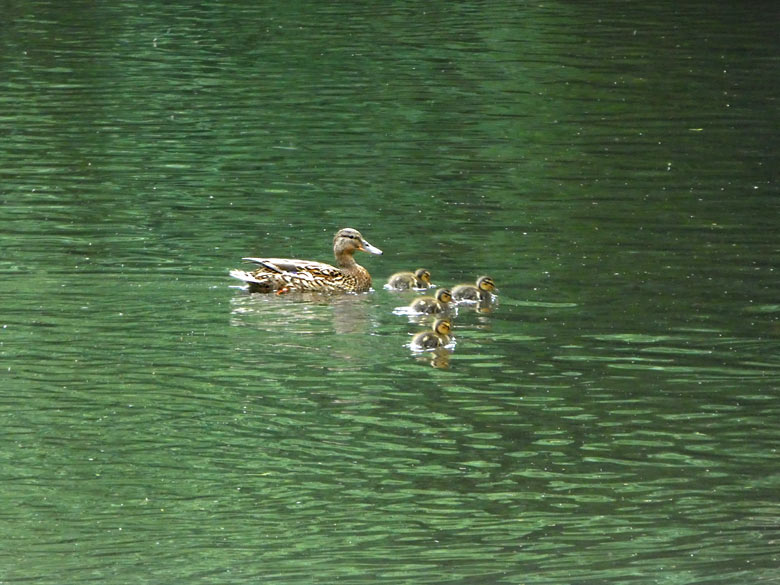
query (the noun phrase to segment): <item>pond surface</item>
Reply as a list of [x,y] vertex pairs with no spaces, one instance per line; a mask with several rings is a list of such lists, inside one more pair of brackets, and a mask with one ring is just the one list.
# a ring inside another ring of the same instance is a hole
[[[2,443],[0,579],[3,583],[556,584],[734,584],[778,581],[780,393],[778,37],[769,2],[409,3],[300,3],[56,2],[40,0],[6,6],[0,42],[0,420]],[[227,275],[246,256],[286,256],[332,261],[331,236],[345,226],[358,228],[384,255],[358,257],[375,277],[372,293],[340,297],[247,295]],[[454,319],[455,347],[439,352],[411,352],[408,341],[429,323],[398,311],[417,295],[383,289],[387,275],[426,266],[439,286],[491,275],[499,287],[497,302],[481,311],[462,305]]]

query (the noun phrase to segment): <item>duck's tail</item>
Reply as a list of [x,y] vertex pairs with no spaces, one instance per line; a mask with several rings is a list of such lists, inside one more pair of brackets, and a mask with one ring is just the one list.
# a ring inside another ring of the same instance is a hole
[[233,269],[229,273],[231,277],[235,278],[247,283],[264,284],[266,283],[266,281],[260,280],[253,275],[249,272],[237,269]]

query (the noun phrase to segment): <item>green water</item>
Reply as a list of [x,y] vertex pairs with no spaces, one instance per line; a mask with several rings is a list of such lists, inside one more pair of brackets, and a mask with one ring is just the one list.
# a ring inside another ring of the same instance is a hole
[[[0,583],[554,584],[746,584],[778,582],[780,391],[778,135],[778,44],[772,3],[584,2],[335,3],[9,2],[0,27],[0,472]],[[385,254],[358,257],[374,276],[374,291],[365,295],[319,298],[246,295],[227,274],[245,256],[290,256],[330,261],[332,234],[347,225],[358,229]],[[422,265],[438,284],[455,284],[489,272],[500,288],[498,302],[486,313],[461,308],[454,321],[455,347],[439,354],[413,354],[407,343],[425,325],[397,311],[415,296],[381,288],[388,274]]]

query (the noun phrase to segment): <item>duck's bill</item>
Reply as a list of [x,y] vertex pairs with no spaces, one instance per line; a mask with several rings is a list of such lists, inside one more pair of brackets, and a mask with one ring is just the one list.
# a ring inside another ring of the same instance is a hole
[[364,239],[361,243],[361,250],[375,255],[382,255],[383,253],[381,249],[377,248],[366,241]]

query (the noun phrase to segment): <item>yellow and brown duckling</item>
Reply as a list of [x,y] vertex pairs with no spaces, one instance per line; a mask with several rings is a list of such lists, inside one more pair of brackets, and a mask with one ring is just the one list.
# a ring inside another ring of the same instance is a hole
[[427,269],[419,268],[413,272],[397,272],[389,277],[387,285],[390,288],[399,290],[414,289],[423,289],[428,288],[431,284],[431,274]]
[[354,254],[357,250],[381,256],[382,251],[372,245],[354,228],[343,228],[336,233],[333,240],[333,250],[338,266],[314,261],[280,258],[259,258],[249,257],[243,259],[261,265],[253,271],[231,270],[229,275],[246,283],[250,292],[273,293],[281,294],[289,291],[303,292],[365,292],[371,287],[371,278],[369,272],[355,261]]
[[414,300],[408,307],[413,311],[419,313],[440,313],[448,310],[453,299],[450,290],[446,288],[441,288],[436,291],[435,296],[423,296]]
[[436,319],[433,324],[430,330],[418,333],[412,338],[411,347],[415,349],[432,349],[445,346],[450,343],[451,339],[450,333],[452,326],[450,321],[446,319]]
[[467,284],[458,285],[452,288],[452,297],[457,301],[470,301],[483,302],[491,300],[491,295],[496,288],[493,279],[487,276],[480,276],[476,281],[475,285]]

